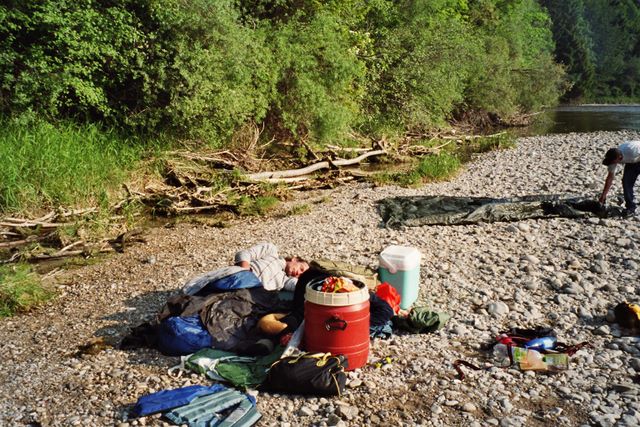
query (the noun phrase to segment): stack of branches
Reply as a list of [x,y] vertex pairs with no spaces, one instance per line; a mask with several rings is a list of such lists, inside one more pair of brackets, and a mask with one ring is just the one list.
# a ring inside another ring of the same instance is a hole
[[458,134],[451,130],[441,131],[436,130],[429,132],[407,132],[397,148],[397,154],[401,156],[412,156],[437,155],[446,147],[449,148],[453,146],[461,147],[473,140],[477,140],[481,138],[494,138],[506,134],[506,130],[491,134],[478,134],[474,135],[466,134]]
[[154,181],[146,185],[140,190],[133,190],[126,186],[126,203],[138,202],[150,209],[154,215],[169,216],[197,213],[216,213],[222,211],[234,211],[234,206],[228,202],[228,193],[233,189],[227,185],[228,180],[232,179],[232,174],[227,167],[221,168],[211,168],[212,158],[221,159],[222,157],[192,155],[187,159],[185,152],[180,159],[168,160],[165,165],[161,181]]
[[[124,231],[114,238],[104,238],[97,241],[82,237],[82,233],[67,233],[66,229],[72,228],[77,229],[79,223],[95,217],[98,213],[97,207],[77,210],[65,210],[61,209],[50,212],[43,216],[35,219],[30,219],[11,217],[0,218],[0,263],[6,263],[20,261],[34,262],[78,256],[88,257],[95,254],[116,251],[120,252],[124,250],[125,243],[140,234],[139,230]],[[73,235],[75,239],[71,240],[69,235]]]
[[[345,180],[345,176],[351,176],[347,179],[361,178],[367,174],[358,168],[353,168],[345,169],[344,166],[352,166],[360,164],[367,159],[374,156],[380,156],[388,153],[383,147],[375,148],[368,150],[344,148],[333,146],[328,146],[328,150],[320,155],[307,148],[317,161],[301,168],[276,171],[266,171],[248,174],[246,177],[249,181],[287,184],[318,180],[316,179],[327,180],[327,175],[318,177],[316,172],[330,170],[341,172],[333,175],[340,180]],[[348,158],[343,158],[339,156],[339,152],[344,152],[357,155],[356,157]],[[301,188],[299,184],[295,188]]]
[[[343,182],[364,177],[368,174],[353,167],[371,157],[388,154],[381,144],[375,149],[360,149],[328,146],[325,151],[317,153],[307,146],[308,150],[317,161],[297,169],[240,174],[236,171],[250,165],[253,170],[269,162],[258,162],[253,154],[248,153],[240,154],[226,150],[203,152],[175,151],[171,159],[166,161],[161,180],[154,180],[140,188],[133,189],[125,186],[125,197],[105,212],[99,212],[98,208],[78,210],[57,210],[35,219],[8,217],[0,219],[0,262],[27,261],[31,262],[77,256],[88,256],[100,253],[124,250],[127,242],[140,240],[140,229],[126,230],[119,212],[125,207],[134,204],[140,204],[148,208],[154,215],[171,216],[200,213],[214,214],[224,212],[240,214],[239,196],[254,198],[264,194],[266,187],[271,194],[284,199],[289,189],[306,190],[322,188],[331,188]],[[89,233],[83,233],[80,224],[107,221],[106,227],[118,229],[117,237],[97,239]],[[278,184],[276,190],[263,184]]]
[[240,213],[234,199],[242,196],[255,197],[260,196],[263,191],[263,184],[277,184],[285,190],[307,190],[333,187],[339,183],[364,177],[367,173],[357,168],[343,168],[358,164],[371,157],[386,154],[386,150],[382,147],[371,149],[359,149],[328,146],[325,151],[316,153],[307,144],[305,146],[314,159],[321,159],[301,168],[285,170],[254,172],[242,174],[234,171],[247,170],[243,167],[250,163],[253,169],[270,164],[268,161],[256,162],[255,156],[241,155],[229,150],[202,152],[176,151],[173,158],[166,161],[162,174],[162,180],[149,183],[139,190],[127,189],[127,201],[135,200],[152,210],[155,215],[172,216],[196,213],[213,214],[223,212]]

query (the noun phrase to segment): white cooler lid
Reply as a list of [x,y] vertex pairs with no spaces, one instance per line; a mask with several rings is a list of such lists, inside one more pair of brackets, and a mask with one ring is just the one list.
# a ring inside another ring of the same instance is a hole
[[420,265],[421,255],[419,251],[415,248],[395,245],[391,245],[387,247],[380,253],[379,260],[380,267],[387,269],[390,273],[394,274],[398,271],[405,271],[412,270]]

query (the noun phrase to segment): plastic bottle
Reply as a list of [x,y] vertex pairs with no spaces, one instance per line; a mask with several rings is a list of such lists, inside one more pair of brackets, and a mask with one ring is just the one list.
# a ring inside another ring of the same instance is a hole
[[548,371],[558,371],[567,370],[568,368],[569,359],[568,354],[564,353],[550,353],[543,355],[543,360],[547,366]]
[[506,367],[511,365],[511,359],[509,355],[509,347],[505,344],[499,343],[493,346],[493,358],[497,366],[502,367]]
[[[508,345],[501,343],[497,343],[493,348],[493,357],[496,362],[496,365],[502,367],[508,367],[513,363],[517,363],[524,359],[526,355],[527,351],[526,349],[519,347]],[[508,355],[510,351],[511,355]]]

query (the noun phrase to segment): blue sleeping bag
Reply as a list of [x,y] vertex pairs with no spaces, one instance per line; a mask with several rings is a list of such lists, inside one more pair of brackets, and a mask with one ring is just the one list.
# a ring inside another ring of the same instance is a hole
[[171,317],[162,321],[157,330],[157,348],[162,354],[170,356],[178,356],[190,354],[204,348],[212,347],[212,337],[202,323],[198,315],[184,317]]
[[210,294],[235,290],[253,288],[262,286],[262,283],[258,277],[250,270],[243,270],[208,283],[194,295],[199,296],[205,296]]

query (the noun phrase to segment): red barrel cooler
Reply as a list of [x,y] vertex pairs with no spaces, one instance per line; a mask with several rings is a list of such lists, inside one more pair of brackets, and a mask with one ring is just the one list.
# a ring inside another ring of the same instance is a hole
[[329,352],[335,355],[342,354],[348,359],[348,371],[359,368],[367,364],[370,341],[369,336],[370,313],[369,294],[368,289],[364,286],[357,291],[341,293],[322,292],[314,289],[319,282],[310,282],[305,289],[304,332],[305,349],[310,352]]

